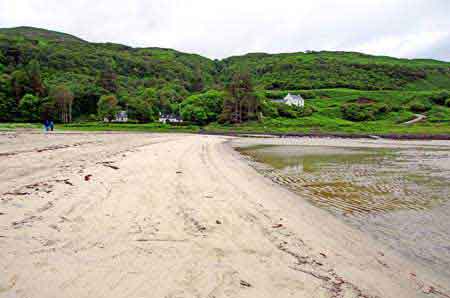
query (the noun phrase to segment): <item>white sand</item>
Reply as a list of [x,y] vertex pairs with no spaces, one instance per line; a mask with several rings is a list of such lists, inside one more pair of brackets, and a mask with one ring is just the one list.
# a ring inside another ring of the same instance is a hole
[[[450,297],[449,282],[403,260],[392,252],[323,211],[311,206],[300,198],[259,175],[243,161],[226,143],[230,138],[214,136],[147,134],[57,134],[1,133],[0,140],[0,297],[206,297],[396,297]],[[347,140],[328,141],[342,144]],[[86,182],[85,175],[93,175]]]

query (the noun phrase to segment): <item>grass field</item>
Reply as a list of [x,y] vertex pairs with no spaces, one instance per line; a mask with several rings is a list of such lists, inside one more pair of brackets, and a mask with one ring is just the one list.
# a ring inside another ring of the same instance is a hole
[[[343,120],[337,121],[335,119],[331,120],[318,115],[297,119],[286,119],[282,118],[265,120],[263,123],[255,122],[251,122],[241,125],[221,125],[214,123],[203,128],[204,132],[223,133],[228,133],[232,132],[241,133],[321,133],[325,134],[329,133],[360,134],[411,134],[450,135],[450,125],[447,123],[431,123],[427,122],[410,125],[404,125],[394,124],[388,121],[378,121],[359,123],[355,123]],[[177,127],[168,125],[150,124],[109,124],[94,122],[88,123],[63,124],[56,125],[55,130],[74,131],[123,131],[146,132],[166,132],[197,133],[201,131],[200,126]],[[0,123],[0,130],[31,129],[42,129],[42,125],[38,124],[18,123]]]

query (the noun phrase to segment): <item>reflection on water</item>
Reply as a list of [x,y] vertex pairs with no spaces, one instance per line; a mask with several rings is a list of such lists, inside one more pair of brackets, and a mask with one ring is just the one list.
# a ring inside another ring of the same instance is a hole
[[299,194],[315,205],[330,211],[335,215],[384,242],[405,255],[428,266],[440,273],[450,276],[450,204],[449,200],[450,188],[450,169],[441,166],[449,163],[450,151],[443,149],[389,149],[347,148],[304,146],[279,146],[262,145],[238,149],[243,154],[252,158],[252,165],[267,177]]

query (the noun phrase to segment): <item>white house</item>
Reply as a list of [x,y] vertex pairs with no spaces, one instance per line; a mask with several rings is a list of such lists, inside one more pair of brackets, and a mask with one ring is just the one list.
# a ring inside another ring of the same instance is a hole
[[116,115],[114,120],[112,121],[115,122],[128,122],[128,120],[127,111],[121,110],[123,111],[119,111]]
[[272,100],[275,102],[284,103],[288,105],[300,107],[304,107],[304,100],[301,95],[293,95],[289,93],[287,93],[289,94],[282,99],[280,99]]
[[[128,122],[128,120],[127,111],[125,111],[121,110],[123,111],[118,111],[115,116],[114,119],[111,120],[111,122]],[[104,120],[104,122],[109,122],[109,119],[105,117]]]
[[162,114],[160,111],[159,122],[164,123],[179,123],[183,122],[182,118],[176,115],[172,114]]

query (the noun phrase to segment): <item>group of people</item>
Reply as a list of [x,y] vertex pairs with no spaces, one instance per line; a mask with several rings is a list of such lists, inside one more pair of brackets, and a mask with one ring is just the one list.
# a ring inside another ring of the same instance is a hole
[[46,119],[44,122],[44,128],[45,132],[52,131],[54,130],[54,122],[51,120]]

